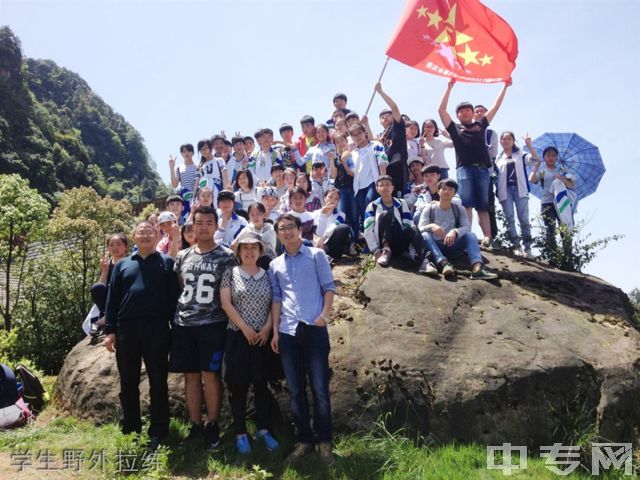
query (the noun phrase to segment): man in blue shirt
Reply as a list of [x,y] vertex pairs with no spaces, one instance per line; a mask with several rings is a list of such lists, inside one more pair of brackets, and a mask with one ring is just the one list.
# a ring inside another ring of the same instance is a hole
[[175,312],[179,290],[176,274],[173,270],[174,263],[172,258],[155,250],[158,237],[156,229],[150,222],[141,222],[135,227],[133,239],[138,251],[117,263],[112,272],[105,313],[105,347],[111,352],[115,351],[121,386],[120,398],[123,414],[122,429],[124,433],[141,432],[141,423],[139,393],[141,360],[144,361],[150,388],[150,424],[148,432],[150,439],[149,449],[155,450],[167,434],[169,427],[169,407],[167,378],[170,341],[170,324]]
[[[274,335],[271,344],[274,351],[280,355],[291,399],[291,408],[297,431],[298,441],[287,461],[294,461],[312,452],[317,439],[320,456],[328,465],[335,461],[331,450],[332,426],[329,387],[329,365],[328,358],[330,347],[327,328],[330,318],[334,296],[336,289],[328,260],[323,250],[305,246],[300,236],[301,220],[290,214],[281,215],[275,225],[278,238],[284,247],[284,253],[272,261],[269,270],[273,294],[272,314]],[[308,376],[312,391],[314,408],[314,432],[310,425],[310,415],[305,386],[305,376]]]

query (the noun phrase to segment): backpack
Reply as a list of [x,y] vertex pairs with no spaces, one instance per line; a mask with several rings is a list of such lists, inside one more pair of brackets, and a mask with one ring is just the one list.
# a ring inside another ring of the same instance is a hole
[[[458,205],[452,202],[452,207],[454,215],[455,223],[455,227],[456,229],[460,227],[460,211]],[[429,224],[434,223],[435,217],[435,211],[432,205],[428,205],[427,208],[429,208]]]
[[29,403],[34,411],[40,411],[48,397],[47,393],[38,377],[26,367],[24,365],[18,364],[16,368],[16,371],[22,381],[23,387],[23,397],[27,403]]
[[23,426],[30,419],[35,418],[29,407],[20,396],[20,388],[13,371],[5,365],[0,364],[0,429],[5,429]]

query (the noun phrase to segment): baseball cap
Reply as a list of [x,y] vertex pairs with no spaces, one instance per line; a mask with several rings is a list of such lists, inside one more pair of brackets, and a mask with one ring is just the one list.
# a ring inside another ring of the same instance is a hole
[[173,213],[168,211],[163,211],[158,217],[158,224],[164,223],[167,222],[173,222],[178,221],[176,217]]
[[423,159],[419,156],[413,155],[414,156],[409,156],[407,160],[407,165],[411,166],[410,165],[415,162],[420,162],[418,163],[424,164],[424,163]]

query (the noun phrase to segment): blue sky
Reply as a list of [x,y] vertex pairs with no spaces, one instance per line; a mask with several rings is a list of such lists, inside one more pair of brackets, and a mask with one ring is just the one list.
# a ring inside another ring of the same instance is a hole
[[[238,130],[250,134],[263,125],[276,129],[284,121],[297,126],[301,116],[308,113],[323,121],[331,115],[333,94],[342,90],[349,96],[349,108],[363,112],[385,58],[384,51],[405,4],[402,0],[246,1],[122,1],[0,0],[0,24],[8,24],[21,40],[25,56],[47,58],[81,75],[95,91],[140,131],[164,181],[169,179],[167,160],[183,142],[193,142],[224,129],[229,135]],[[502,16],[513,28],[519,38],[519,54],[511,88],[492,126],[497,130],[512,129],[518,137],[528,131],[534,138],[546,131],[574,131],[599,146],[607,171],[597,193],[581,202],[577,218],[586,220],[586,229],[594,239],[621,232],[625,237],[602,252],[586,270],[628,291],[640,285],[640,261],[634,251],[640,242],[640,229],[634,195],[640,175],[640,153],[632,144],[633,114],[640,110],[640,98],[636,84],[640,69],[640,56],[636,50],[640,5],[639,1],[581,1],[485,0],[485,4]],[[437,107],[447,80],[421,72],[391,60],[382,84],[404,112],[419,120],[437,116]],[[500,86],[458,84],[452,93],[451,104],[467,99],[475,103],[491,104]],[[374,120],[383,104],[377,97],[372,108]],[[539,202],[531,200],[531,214],[539,212]]]

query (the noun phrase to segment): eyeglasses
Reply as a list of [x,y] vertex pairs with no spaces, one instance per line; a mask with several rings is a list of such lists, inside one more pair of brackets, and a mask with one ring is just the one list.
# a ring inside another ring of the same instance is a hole
[[290,231],[298,228],[296,224],[294,223],[295,224],[291,224],[278,226],[277,230],[280,231]]

